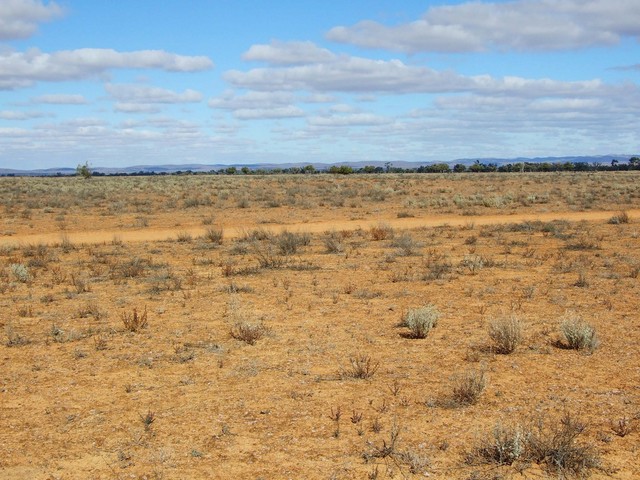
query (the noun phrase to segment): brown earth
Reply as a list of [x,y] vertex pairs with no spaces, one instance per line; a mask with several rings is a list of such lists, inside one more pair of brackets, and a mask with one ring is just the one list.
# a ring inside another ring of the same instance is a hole
[[[571,463],[559,471],[527,450],[511,464],[498,465],[485,455],[497,425],[519,428],[523,438],[538,433],[545,439],[558,438],[563,425],[580,425],[564,449],[591,466],[576,473],[595,478],[640,478],[640,389],[638,300],[640,269],[640,177],[633,173],[619,175],[506,175],[218,178],[208,177],[93,179],[0,179],[0,197],[4,210],[0,232],[0,359],[0,479],[355,478],[553,478],[570,473]],[[487,331],[492,322],[516,317],[524,327],[522,341],[512,354],[499,354]],[[433,303],[442,317],[424,339],[411,338],[401,321],[409,310]],[[595,328],[599,344],[592,349],[570,350],[559,326],[567,318],[578,318]],[[467,372],[487,382],[476,401],[465,405],[451,396]],[[136,332],[126,331],[124,322],[134,311],[147,313],[148,325]],[[241,339],[251,327],[259,338],[252,345]],[[356,378],[357,368],[365,370],[369,361],[370,378]],[[221,244],[207,233],[224,232]]]

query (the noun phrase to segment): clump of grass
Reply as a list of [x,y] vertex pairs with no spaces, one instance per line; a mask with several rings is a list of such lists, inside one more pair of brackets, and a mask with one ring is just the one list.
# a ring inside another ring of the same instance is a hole
[[522,340],[522,322],[517,316],[511,316],[507,318],[495,320],[490,324],[488,334],[494,344],[493,348],[496,353],[501,354],[509,354],[514,352]]
[[570,477],[585,478],[595,469],[602,469],[600,456],[592,446],[578,441],[579,436],[586,430],[586,425],[574,417],[571,413],[567,413],[560,419],[559,424],[549,427],[540,421],[532,427],[504,427],[500,424],[496,425],[491,435],[485,436],[466,456],[467,464],[482,464],[511,465],[518,462],[525,467],[532,463],[542,466],[547,472],[556,474],[560,478],[566,478]]
[[630,223],[630,218],[627,212],[625,211],[621,211],[616,215],[612,216],[608,221],[609,224],[617,225],[620,224],[626,224]]
[[215,245],[221,245],[223,241],[223,232],[222,228],[207,228],[206,232],[204,233],[203,238],[207,241]]
[[448,404],[452,407],[459,407],[471,405],[477,403],[486,386],[486,380],[484,370],[470,370],[455,379],[450,398]]
[[324,239],[324,244],[326,253],[340,253],[344,251],[344,246],[342,236],[337,232],[334,231],[327,234]]
[[392,227],[387,224],[382,223],[376,226],[372,226],[370,230],[370,234],[373,241],[378,241],[393,237],[394,231]]
[[379,362],[375,361],[368,355],[359,354],[355,356],[350,357],[348,366],[341,369],[341,376],[346,378],[363,379],[369,379],[376,373],[379,367]]
[[122,312],[121,317],[122,321],[126,330],[134,333],[139,331],[144,328],[148,325],[147,310],[145,306],[143,313],[138,313],[137,308],[134,308],[132,312]]
[[398,249],[398,254],[404,256],[410,256],[415,255],[418,251],[420,247],[420,243],[413,238],[409,233],[405,232],[397,237],[395,237],[392,243],[392,246]]
[[600,457],[593,447],[587,444],[582,444],[577,442],[578,437],[586,430],[586,425],[570,414],[566,413],[561,419],[559,424],[547,429],[542,422],[533,430],[527,443],[527,458],[531,461],[545,466],[549,470],[558,474],[562,478],[569,476],[584,477],[591,470],[601,468]]
[[564,337],[565,341],[564,345],[568,348],[578,350],[586,350],[592,352],[598,347],[599,341],[597,337],[596,330],[593,326],[585,322],[580,318],[571,316],[564,319],[560,325],[560,329]]
[[193,238],[193,237],[189,232],[183,231],[184,232],[179,232],[176,237],[176,241],[182,243],[188,243],[192,242]]
[[432,304],[428,304],[419,308],[409,310],[403,320],[402,325],[410,329],[408,337],[418,339],[426,338],[427,334],[436,326],[441,315],[437,307]]
[[29,282],[31,280],[31,276],[27,267],[23,264],[11,264],[10,269],[13,276],[18,282],[25,283]]
[[29,339],[25,337],[19,333],[15,331],[11,325],[7,325],[5,328],[5,333],[7,338],[5,344],[8,347],[14,347],[26,345],[30,343]]
[[263,338],[269,331],[267,327],[262,323],[256,324],[250,323],[243,321],[238,321],[233,326],[230,333],[233,338],[244,342],[250,345],[254,345],[259,340]]
[[495,425],[492,433],[483,437],[471,451],[466,454],[466,462],[469,464],[484,464],[511,465],[515,462],[524,457],[530,434],[521,427],[506,427],[500,423]]
[[299,234],[286,231],[272,238],[272,242],[276,245],[278,252],[282,255],[292,255],[298,252],[299,247],[309,245],[311,238],[309,234],[303,233]]

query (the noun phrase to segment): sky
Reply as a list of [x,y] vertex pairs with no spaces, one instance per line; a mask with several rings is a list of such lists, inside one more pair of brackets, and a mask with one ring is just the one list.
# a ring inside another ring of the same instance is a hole
[[514,0],[510,1],[406,0],[294,0],[109,0],[0,0],[0,167],[26,169],[75,166],[88,162],[91,167],[120,167],[138,165],[375,162],[450,162],[458,159],[620,154],[637,154],[640,149],[640,0]]

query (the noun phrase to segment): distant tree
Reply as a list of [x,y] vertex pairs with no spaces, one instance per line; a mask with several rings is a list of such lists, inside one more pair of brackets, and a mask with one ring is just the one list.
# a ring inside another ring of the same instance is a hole
[[228,175],[235,175],[237,172],[237,168],[234,166],[232,166],[225,169],[224,173]]
[[480,160],[475,160],[473,164],[469,167],[469,171],[474,172],[481,172],[486,171],[486,166],[479,161]]
[[316,170],[314,166],[310,164],[303,167],[302,172],[305,174],[312,174],[316,173]]
[[454,165],[453,171],[457,173],[461,173],[466,171],[467,169],[465,165],[459,163]]
[[639,168],[640,166],[640,157],[634,156],[635,157],[631,157],[628,162],[631,167],[634,168]]
[[87,161],[86,163],[82,165],[80,164],[78,165],[76,171],[76,175],[81,177],[84,179],[90,179],[92,176],[92,172]]
[[244,166],[241,168],[241,172],[246,175],[250,173],[251,171],[248,166]]
[[448,164],[444,163],[438,163],[436,164],[430,165],[427,170],[427,171],[435,173],[447,173],[451,172],[451,169]]
[[344,165],[340,166],[336,166],[334,165],[329,168],[328,172],[332,174],[340,174],[345,175],[353,173],[353,168],[349,166]]

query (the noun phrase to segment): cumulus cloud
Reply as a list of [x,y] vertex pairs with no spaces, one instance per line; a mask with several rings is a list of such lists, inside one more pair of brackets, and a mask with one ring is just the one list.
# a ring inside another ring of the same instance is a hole
[[63,105],[80,105],[88,103],[86,99],[83,95],[75,94],[46,94],[41,96],[33,97],[31,100],[32,103],[50,104]]
[[334,127],[357,126],[366,126],[387,124],[390,123],[390,119],[370,113],[350,113],[347,114],[315,116],[308,119],[308,123],[310,126],[321,127]]
[[114,110],[118,112],[125,113],[156,113],[160,112],[160,108],[158,106],[151,104],[137,103],[117,102],[114,106]]
[[266,108],[255,108],[239,109],[234,111],[234,117],[241,120],[258,119],[269,119],[288,118],[301,117],[305,114],[303,110],[296,106],[290,105],[291,106]]
[[242,59],[249,61],[262,61],[274,65],[291,65],[313,63],[320,63],[333,60],[334,56],[329,50],[319,47],[312,42],[308,41],[304,42],[289,42],[273,41],[268,45],[260,44],[251,46],[249,50],[243,54]]
[[251,91],[242,95],[238,95],[232,91],[227,91],[221,95],[208,101],[211,108],[231,111],[235,117],[242,120],[276,118],[284,118],[299,117],[304,115],[304,111],[295,105],[295,96],[290,92],[281,92],[283,91],[269,92]]
[[565,82],[548,79],[527,79],[513,76],[497,78],[488,75],[466,76],[450,71],[439,71],[425,67],[408,65],[398,59],[386,60],[377,60],[345,55],[333,55],[332,61],[292,66],[257,68],[246,71],[232,70],[225,73],[224,78],[236,87],[259,91],[289,91],[304,90],[319,93],[335,92],[404,94],[417,93],[447,93],[480,92],[491,95],[554,96],[570,94],[575,95],[588,95],[596,93],[605,88],[602,82],[597,80]]
[[127,52],[120,52],[110,49],[96,49],[86,48],[74,50],[45,53],[37,49],[31,49],[25,52],[0,52],[0,89],[14,89],[29,86],[41,81],[54,82],[85,79],[98,76],[112,69],[156,69],[172,72],[192,72],[206,70],[213,67],[213,63],[209,58],[202,56],[184,56],[160,50],[147,50]]
[[46,4],[41,1],[35,0],[3,0],[0,3],[0,40],[9,40],[26,38],[32,35],[37,29],[38,24],[44,22],[52,20],[62,15],[64,11],[54,2],[50,2]]
[[17,121],[21,121],[44,117],[49,115],[42,112],[16,111],[6,111],[0,111],[0,119],[6,120]]
[[105,89],[111,96],[117,100],[122,102],[144,104],[162,104],[185,103],[196,103],[201,101],[203,97],[201,93],[194,90],[188,89],[181,93],[162,88],[135,84],[106,84]]
[[339,26],[332,29],[326,35],[329,40],[357,45],[362,47],[385,49],[409,53],[426,52],[474,52],[488,50],[552,51],[618,44],[625,36],[640,39],[640,4],[635,0],[516,0],[508,2],[471,2],[430,8],[421,19],[408,23],[392,26],[388,26],[368,20],[349,27]]

